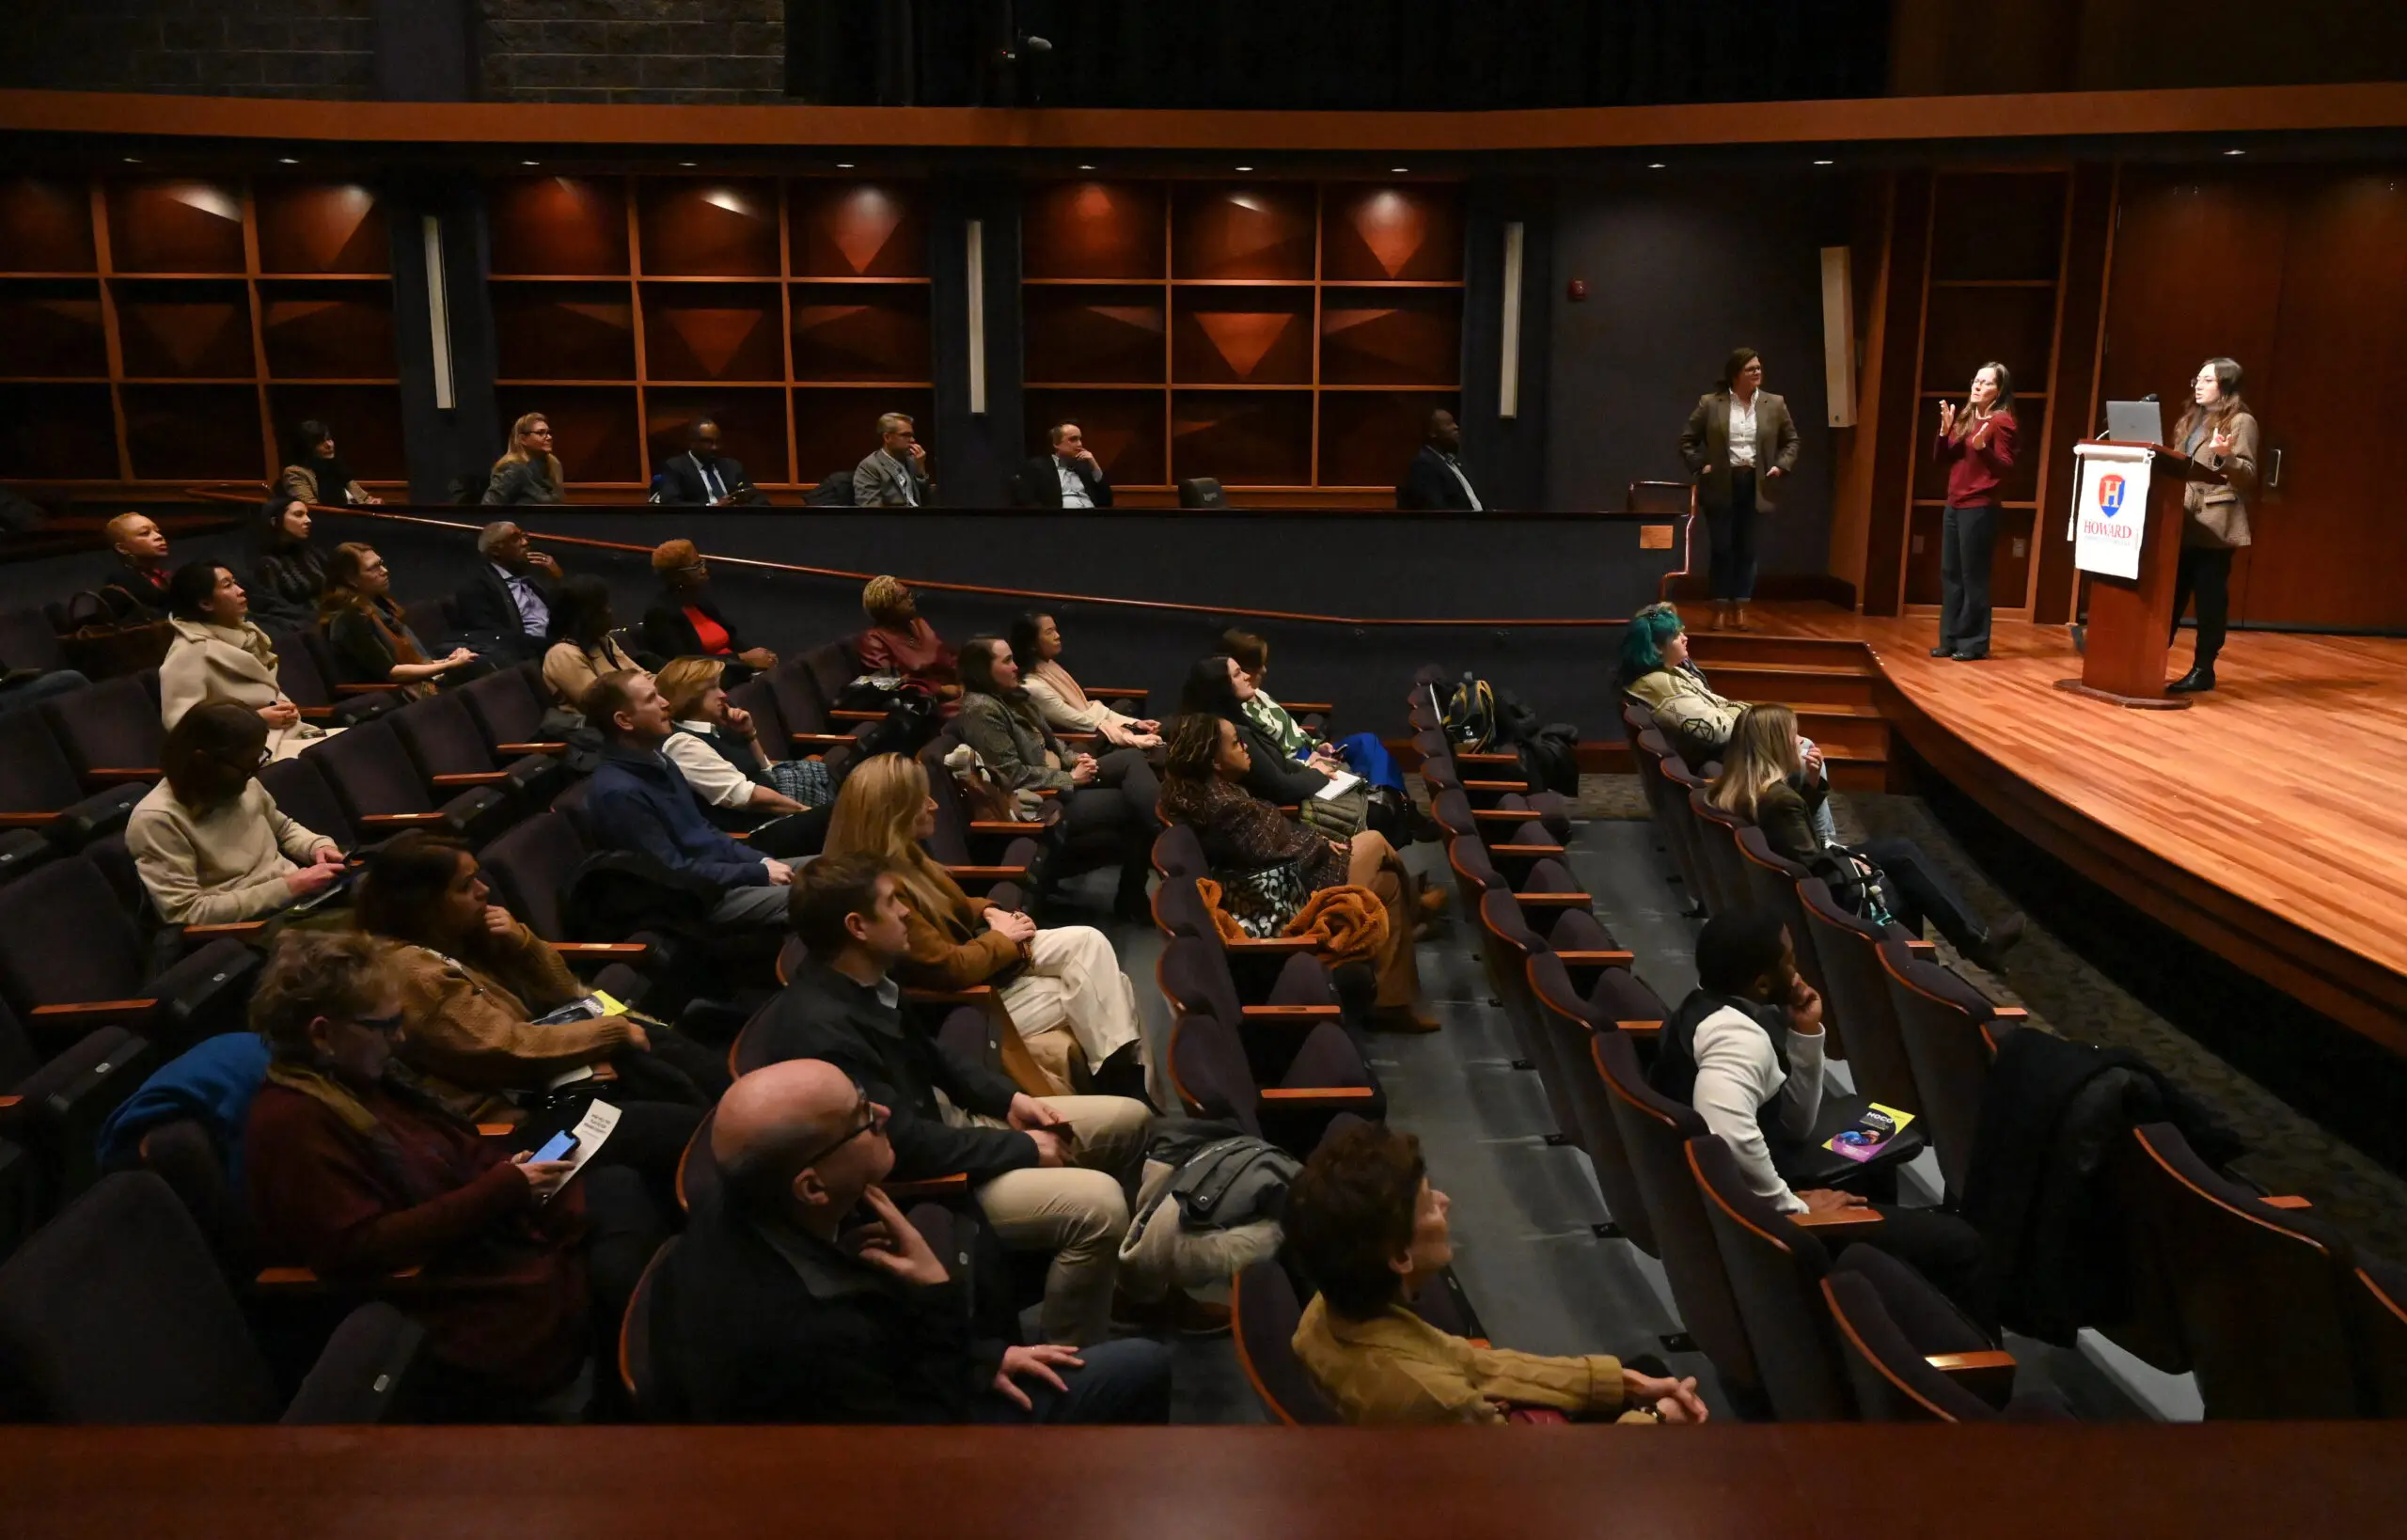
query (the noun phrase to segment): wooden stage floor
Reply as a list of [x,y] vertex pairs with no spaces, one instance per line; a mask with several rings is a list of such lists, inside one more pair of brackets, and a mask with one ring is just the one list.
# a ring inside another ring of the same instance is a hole
[[[2218,663],[2219,688],[2188,711],[2131,711],[2053,688],[2080,667],[2065,628],[1999,622],[1990,659],[1974,665],[1932,658],[1933,620],[1865,618],[1818,605],[1759,605],[1758,633],[1858,641],[1872,651],[1880,678],[1875,699],[1894,729],[1927,762],[2034,841],[2126,899],[2313,1007],[2407,1054],[2407,640],[2235,632]],[[2185,632],[2169,668],[2187,669],[2192,641]]]

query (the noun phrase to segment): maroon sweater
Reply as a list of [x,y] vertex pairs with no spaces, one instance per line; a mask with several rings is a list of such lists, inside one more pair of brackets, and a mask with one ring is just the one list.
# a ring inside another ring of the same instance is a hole
[[428,1351],[446,1364],[512,1390],[542,1394],[572,1379],[586,1354],[587,1305],[582,1191],[574,1182],[540,1208],[503,1144],[480,1138],[471,1124],[380,1090],[362,1098],[392,1142],[382,1151],[311,1096],[271,1083],[261,1088],[250,1108],[244,1155],[247,1195],[263,1266],[308,1266],[324,1278],[359,1280],[420,1269],[386,1296],[428,1331]]
[[1980,430],[1966,431],[1959,436],[1941,434],[1935,442],[1935,458],[1949,466],[1946,500],[1951,506],[1965,507],[1998,501],[1998,486],[2015,460],[2017,423],[2011,412],[2001,412],[1990,416],[1988,441],[1976,449],[1970,445]]

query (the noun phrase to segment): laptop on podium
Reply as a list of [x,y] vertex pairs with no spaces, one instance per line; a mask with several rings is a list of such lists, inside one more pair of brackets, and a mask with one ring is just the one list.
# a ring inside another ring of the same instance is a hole
[[2102,437],[2116,441],[2160,444],[2163,442],[2161,404],[2153,398],[2137,401],[2109,401],[2106,405],[2106,430]]

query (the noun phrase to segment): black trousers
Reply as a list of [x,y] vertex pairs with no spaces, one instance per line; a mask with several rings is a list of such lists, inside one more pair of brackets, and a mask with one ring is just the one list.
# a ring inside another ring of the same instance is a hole
[[2225,642],[2229,612],[2229,575],[2238,548],[2219,548],[2185,545],[2179,552],[2175,583],[2174,608],[2174,636],[2178,636],[2179,617],[2195,597],[2197,625],[2194,667],[2210,670]]
[[1937,869],[1913,841],[1897,837],[1874,840],[1855,848],[1882,871],[1882,897],[1893,917],[1919,935],[1927,919],[1960,951],[1987,936],[1987,925],[1972,905]]
[[1161,792],[1158,775],[1141,750],[1124,747],[1098,757],[1095,781],[1063,794],[1064,832],[1070,849],[1080,853],[1106,852],[1121,871],[1124,897],[1132,887],[1141,893],[1144,886],[1152,844],[1161,826],[1156,809]]
[[1997,1289],[1979,1232],[1967,1220],[1938,1208],[1908,1208],[1875,1202],[1871,1205],[1883,1221],[1851,1243],[1870,1246],[1914,1269],[1993,1337],[1997,1328]]
[[1699,507],[1708,514],[1707,525],[1710,542],[1710,597],[1718,602],[1752,599],[1757,577],[1756,537],[1757,533],[1756,474],[1754,468],[1723,466],[1706,479]]
[[1998,520],[1998,504],[1947,506],[1943,513],[1942,566],[1943,590],[1940,639],[1963,653],[1986,657],[1991,641],[1990,577]]

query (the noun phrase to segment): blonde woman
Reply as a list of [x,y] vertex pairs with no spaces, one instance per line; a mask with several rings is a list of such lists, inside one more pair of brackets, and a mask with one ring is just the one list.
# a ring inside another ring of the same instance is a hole
[[1032,1056],[1063,1094],[1072,1088],[1072,1060],[1081,1061],[1099,1093],[1143,1098],[1156,1075],[1144,1046],[1134,993],[1107,937],[1091,926],[1038,928],[1030,919],[967,894],[920,844],[933,833],[936,809],[924,767],[915,761],[889,754],[871,758],[849,773],[840,790],[823,854],[827,857],[865,854],[895,872],[908,907],[908,953],[895,973],[906,984],[945,990],[994,984]]
[[1886,915],[1920,936],[1927,920],[1967,959],[1990,972],[2002,972],[2005,954],[2022,938],[2026,922],[2019,913],[1990,925],[1911,839],[1896,837],[1876,839],[1859,846],[1824,845],[1814,834],[1813,816],[1826,796],[1823,780],[1807,776],[1794,712],[1784,704],[1749,705],[1738,716],[1720,776],[1708,787],[1706,797],[1713,806],[1755,823],[1772,852],[1822,876],[1840,904],[1869,919]]
[[491,479],[481,500],[484,505],[509,506],[537,504],[558,504],[564,501],[564,476],[559,463],[553,452],[553,430],[543,413],[531,413],[518,418],[511,430],[510,448],[494,464]]

